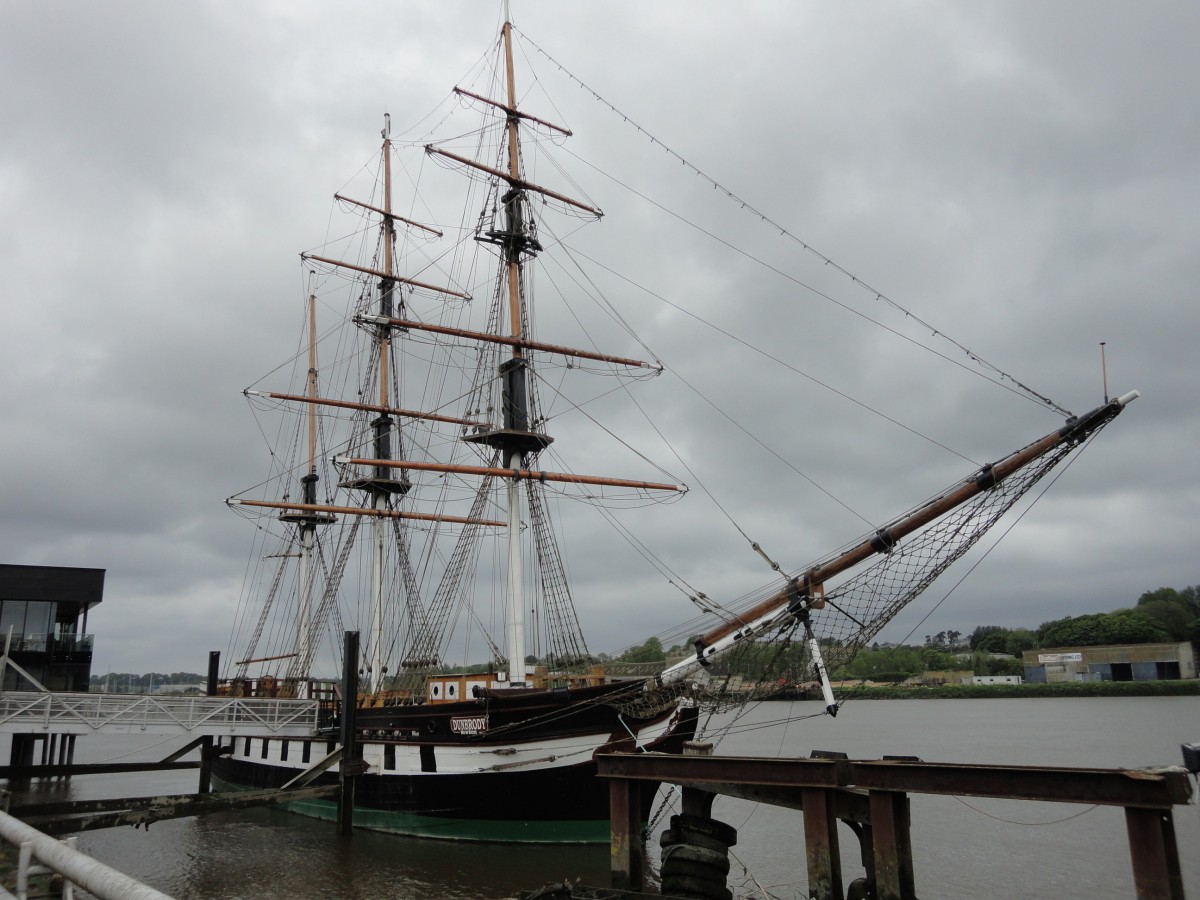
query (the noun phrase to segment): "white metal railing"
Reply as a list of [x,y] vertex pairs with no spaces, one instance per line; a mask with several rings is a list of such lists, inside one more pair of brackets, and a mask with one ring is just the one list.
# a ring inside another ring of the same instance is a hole
[[[4,812],[0,812],[0,837],[19,848],[15,898],[27,900],[31,875],[53,872],[63,875],[65,881],[61,896],[67,900],[74,897],[74,886],[81,887],[100,900],[174,900],[170,896],[138,881],[71,847],[72,839],[67,842],[58,841]],[[0,897],[13,896],[0,886]]]
[[274,735],[300,737],[312,735],[317,727],[318,704],[314,700],[208,696],[182,697],[72,693],[3,692],[0,696],[0,733],[24,733],[37,730],[61,733],[121,733],[225,735],[267,732]]

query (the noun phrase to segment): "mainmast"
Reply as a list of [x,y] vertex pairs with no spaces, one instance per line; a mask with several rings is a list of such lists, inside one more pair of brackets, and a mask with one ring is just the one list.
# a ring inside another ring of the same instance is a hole
[[[524,328],[525,310],[523,267],[525,259],[541,249],[526,225],[526,192],[520,169],[519,116],[516,110],[516,93],[512,50],[511,23],[506,21],[503,27],[507,92],[506,120],[507,172],[503,174],[509,186],[500,198],[503,209],[503,221],[485,237],[500,247],[507,309],[511,356],[498,367],[501,381],[503,419],[501,428],[468,436],[467,440],[489,445],[501,451],[502,468],[511,472],[525,469],[526,454],[539,452],[553,440],[550,436],[530,431],[529,402]],[[507,576],[505,614],[509,681],[512,686],[526,685],[525,594],[521,534],[520,477],[509,477],[506,486],[507,528]]]
[[[509,683],[514,686],[522,686],[526,683],[523,576],[520,538],[521,518],[518,478],[510,478],[507,484],[508,530],[508,580],[506,600],[506,648],[509,660]],[[510,336],[516,339],[522,338],[523,302],[521,291],[521,253],[525,246],[524,215],[524,193],[511,187],[504,197],[509,239],[503,250],[507,266],[507,293],[510,316]],[[524,354],[520,345],[513,345],[511,360],[500,371],[506,382],[508,398],[504,411],[506,427],[518,431],[527,431],[528,402]],[[506,20],[503,29],[509,109],[516,109],[515,83],[511,41],[511,23]],[[519,137],[517,119],[510,114],[507,121],[509,172],[512,178],[519,178]],[[513,442],[504,448],[504,468],[523,469],[524,455],[519,443]]]

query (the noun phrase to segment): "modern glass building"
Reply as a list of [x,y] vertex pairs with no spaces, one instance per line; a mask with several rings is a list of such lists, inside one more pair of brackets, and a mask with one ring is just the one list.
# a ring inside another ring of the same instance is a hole
[[[92,635],[87,633],[88,612],[102,600],[105,569],[0,564],[0,653],[7,646],[8,658],[43,686],[53,691],[88,691],[92,658]],[[13,666],[4,665],[3,690],[35,690],[35,686]]]

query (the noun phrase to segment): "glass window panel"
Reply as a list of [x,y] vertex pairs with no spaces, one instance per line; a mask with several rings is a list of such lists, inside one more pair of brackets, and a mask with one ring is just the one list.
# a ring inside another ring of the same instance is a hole
[[15,640],[20,640],[24,633],[24,623],[28,601],[6,600],[0,606],[0,641],[4,640],[11,628]]
[[47,601],[29,601],[25,621],[25,634],[44,636],[50,634],[55,604]]

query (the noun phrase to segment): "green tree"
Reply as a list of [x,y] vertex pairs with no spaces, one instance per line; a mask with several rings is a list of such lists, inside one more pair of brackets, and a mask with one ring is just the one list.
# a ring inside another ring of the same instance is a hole
[[968,643],[972,651],[979,649],[981,642],[994,634],[1001,633],[1005,631],[1001,626],[993,625],[977,626],[971,633],[968,638]]
[[1190,636],[1196,632],[1195,624],[1200,618],[1200,590],[1194,585],[1180,591],[1165,587],[1142,594],[1137,603],[1136,612],[1150,616],[1160,623],[1169,634],[1172,640],[1181,641],[1194,639]]
[[1131,609],[1125,609],[1112,612],[1072,617],[1045,623],[1039,628],[1038,637],[1040,646],[1091,646],[1113,644],[1151,643],[1171,640],[1169,632],[1154,618]]
[[1198,618],[1200,618],[1200,585],[1187,586],[1179,592],[1181,602]]
[[1026,650],[1034,649],[1038,643],[1036,634],[1029,629],[1019,628],[1008,631],[1005,642],[1004,651],[1019,659]]
[[663,648],[660,639],[652,636],[641,645],[633,647],[623,653],[620,658],[621,661],[637,663],[660,662],[666,660],[666,653]]

